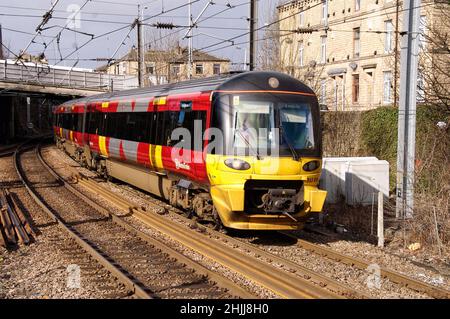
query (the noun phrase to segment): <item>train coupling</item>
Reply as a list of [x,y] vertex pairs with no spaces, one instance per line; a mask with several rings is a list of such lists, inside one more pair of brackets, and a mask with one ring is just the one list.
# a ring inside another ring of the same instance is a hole
[[[262,203],[258,208],[264,209],[265,213],[295,213],[296,207],[299,201],[299,193],[294,189],[269,189],[267,193],[266,193],[261,197]],[[292,216],[289,217],[292,219]]]

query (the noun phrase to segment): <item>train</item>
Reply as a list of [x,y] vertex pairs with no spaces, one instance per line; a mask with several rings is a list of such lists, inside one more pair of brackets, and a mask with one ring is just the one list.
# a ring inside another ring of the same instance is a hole
[[197,220],[214,226],[243,230],[300,230],[312,215],[322,211],[327,192],[318,188],[322,162],[320,111],[317,97],[312,89],[298,80],[286,74],[275,72],[249,71],[150,87],[102,94],[69,101],[53,109],[54,136],[56,145],[84,166],[107,178],[115,178],[159,197],[175,207],[187,212]]

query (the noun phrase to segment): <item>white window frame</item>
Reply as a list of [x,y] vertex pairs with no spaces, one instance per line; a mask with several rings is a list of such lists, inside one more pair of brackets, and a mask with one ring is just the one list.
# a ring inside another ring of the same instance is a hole
[[361,0],[355,0],[355,10],[356,12],[360,11],[361,7]]
[[393,40],[392,42],[393,36],[393,30],[394,26],[393,25],[392,20],[389,20],[385,21],[385,47],[384,52],[387,53],[391,53],[393,50]]
[[390,71],[384,71],[383,74],[383,104],[390,104],[393,102],[392,99],[392,72]]
[[326,0],[322,0],[322,22],[326,25],[328,21],[328,1]]
[[[146,64],[146,70],[145,70],[148,75],[155,75],[156,73],[156,63],[154,62],[149,62],[147,63]],[[152,68],[153,72],[149,72],[149,69]]]
[[327,36],[321,36],[321,63],[325,64],[326,63],[327,47]]
[[416,102],[422,103],[425,102],[425,82],[423,74],[419,69],[417,79]]
[[181,69],[179,64],[175,64],[171,65],[171,74],[176,76],[180,74],[180,71]]
[[418,38],[419,42],[419,46],[420,50],[424,50],[426,47],[426,38],[425,40],[426,26],[427,21],[426,19],[426,15],[422,15],[420,16],[419,29],[419,36]]
[[300,42],[299,45],[299,66],[302,67],[304,66],[304,46],[303,42]]
[[[358,58],[361,56],[361,31],[360,27],[358,27],[353,29],[353,42],[354,46],[353,51],[353,57]],[[358,33],[358,37],[356,40],[356,30]]]
[[299,26],[302,27],[304,26],[305,22],[305,14],[304,10],[303,10],[299,12]]
[[[203,63],[196,63],[195,66],[195,74],[198,75],[203,75],[204,73],[204,67]],[[201,67],[201,73],[197,72],[197,68],[200,67]]]
[[[219,63],[213,63],[213,75],[220,75],[222,71],[221,64]],[[220,72],[216,73],[215,72],[215,67],[218,66],[218,71]]]

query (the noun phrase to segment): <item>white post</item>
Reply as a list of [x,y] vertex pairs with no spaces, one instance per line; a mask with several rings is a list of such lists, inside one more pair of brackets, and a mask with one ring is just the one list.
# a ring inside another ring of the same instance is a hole
[[383,201],[383,194],[380,190],[380,192],[378,192],[378,220],[377,231],[378,243],[378,247],[383,248],[384,246],[384,230]]

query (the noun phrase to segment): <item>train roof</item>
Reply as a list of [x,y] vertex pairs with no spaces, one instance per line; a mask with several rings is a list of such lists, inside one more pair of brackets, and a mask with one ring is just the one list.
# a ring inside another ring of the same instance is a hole
[[251,72],[233,73],[213,77],[198,79],[143,88],[106,93],[83,98],[66,102],[62,105],[71,104],[80,104],[93,101],[95,102],[109,100],[114,100],[142,98],[183,94],[198,92],[221,91],[269,91],[300,92],[314,95],[314,91],[306,85],[298,80],[288,75],[278,72],[256,71],[249,71]]

